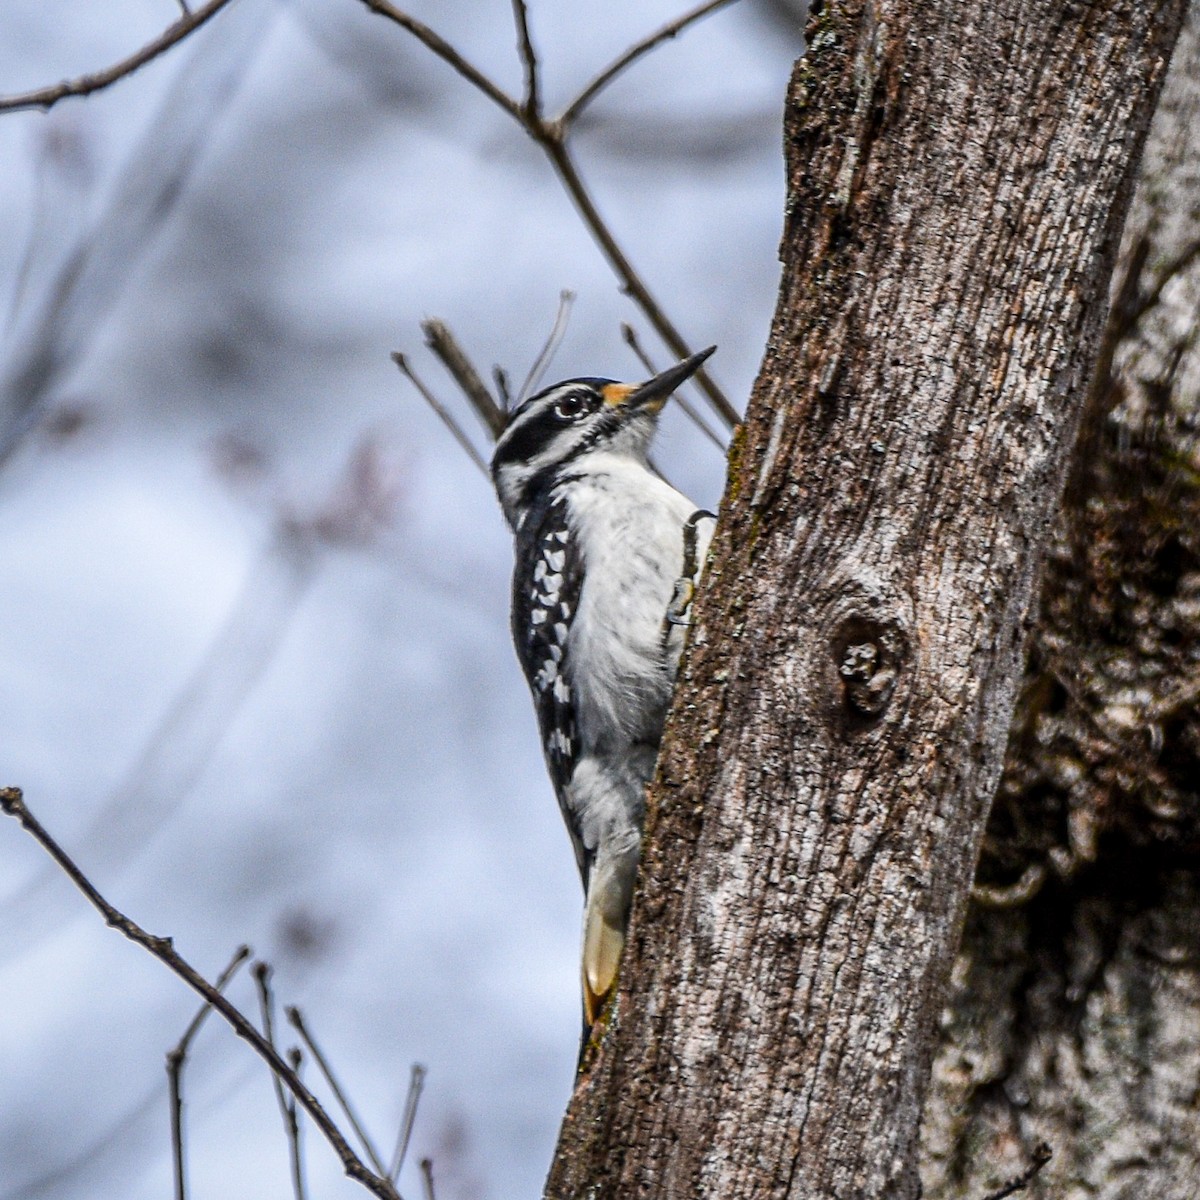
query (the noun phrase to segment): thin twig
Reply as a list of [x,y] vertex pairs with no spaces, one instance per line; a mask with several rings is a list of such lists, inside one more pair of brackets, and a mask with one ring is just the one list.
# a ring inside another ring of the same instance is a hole
[[529,29],[527,7],[524,0],[511,0],[518,36],[518,48],[525,70],[525,88],[522,108],[528,119],[538,122],[541,118],[541,107],[538,64]]
[[420,1160],[420,1167],[424,1186],[425,1200],[435,1200],[434,1183],[432,1167],[432,1159],[427,1157]]
[[1031,1181],[1052,1158],[1053,1151],[1049,1144],[1043,1141],[1039,1143],[1033,1148],[1031,1165],[1019,1175],[1010,1180],[1000,1188],[987,1194],[982,1200],[1002,1200],[1016,1192],[1025,1190]]
[[241,1038],[245,1040],[281,1080],[318,1127],[341,1161],[346,1174],[357,1181],[382,1200],[401,1200],[392,1182],[374,1174],[360,1159],[316,1097],[244,1014],[232,1004],[175,951],[171,938],[151,935],[107,901],[26,806],[20,788],[0,788],[0,809],[17,819],[51,857],[111,927],[150,953],[218,1012]]
[[1044,863],[1036,862],[1028,865],[1017,881],[1009,885],[973,884],[970,899],[982,908],[990,910],[1005,910],[1020,907],[1030,902],[1038,895],[1048,878],[1048,872]]
[[646,371],[652,376],[658,373],[659,368],[644,349],[634,328],[628,322],[622,322],[620,326],[622,338]]
[[127,76],[167,51],[202,25],[228,4],[231,0],[211,0],[195,12],[188,12],[185,6],[181,18],[131,56],[103,70],[49,86],[0,98],[0,112],[39,108],[46,111],[63,98],[86,96],[101,90]]
[[518,393],[517,399],[518,403],[528,398],[536,389],[544,373],[561,343],[567,327],[575,297],[575,292],[565,289],[560,292],[559,303],[554,323],[546,340],[534,361]]
[[471,460],[487,479],[491,477],[486,463],[454,416],[414,372],[403,353],[395,350],[391,356],[396,365],[417,390],[425,401],[442,421]]
[[493,366],[493,380],[495,384],[501,405],[506,415],[510,412],[513,406],[513,399],[508,375],[504,368],[497,364]]
[[572,100],[559,117],[557,123],[565,132],[598,94],[626,69],[639,59],[665,41],[674,38],[686,28],[721,8],[726,6],[735,0],[707,0],[702,4],[677,18],[632,46],[606,67]]
[[[277,1074],[272,1074],[272,1084],[288,1141],[293,1189],[295,1200],[305,1200],[305,1193],[299,1137],[299,1125],[294,1098],[287,1095]],[[270,986],[271,967],[266,962],[260,961],[256,964],[253,972],[257,987],[264,1035],[271,1047],[277,1049],[274,1031],[273,1006],[273,996]]]
[[312,1036],[299,1009],[293,1006],[285,1007],[286,1018],[296,1030],[308,1050],[359,1140],[377,1173],[382,1176],[388,1174],[374,1145],[335,1076],[327,1059]]
[[480,375],[444,321],[431,317],[421,323],[427,345],[440,360],[462,390],[474,410],[494,440],[499,437],[507,422],[507,416],[485,385]]
[[[726,454],[726,447],[720,437],[708,424],[700,413],[679,391],[674,396],[675,401],[688,418],[692,421],[717,448],[722,454]],[[633,327],[627,323],[622,323],[621,328],[623,339],[651,376],[658,374],[658,369],[643,348]]]
[[468,61],[433,30],[385,0],[360,0],[372,11],[391,20],[410,33],[507,113],[524,125],[524,116],[519,105],[481,71]]
[[1148,706],[1145,716],[1152,721],[1161,721],[1173,715],[1181,709],[1200,700],[1200,677],[1197,677],[1175,689]]
[[[186,1178],[183,1123],[182,1072],[190,1045],[211,1010],[211,1005],[206,999],[186,1028],[179,1042],[166,1054],[166,1067],[169,1081],[171,1137],[176,1200],[186,1200]],[[237,971],[250,955],[250,946],[242,945],[237,949],[229,963],[213,983],[215,991],[222,992]]]
[[403,1167],[415,1121],[416,1113],[426,1074],[426,1068],[420,1064],[413,1064],[396,1146],[388,1176],[395,1183]]
[[[304,1175],[302,1128],[299,1110],[293,1098],[290,1104],[291,1121],[296,1126],[292,1142],[294,1149],[293,1165],[294,1185],[298,1198],[302,1198],[302,1194],[305,1188]],[[303,1055],[299,1047],[291,1046],[287,1053],[287,1061],[298,1078],[302,1078]]]
[[1167,285],[1192,267],[1200,257],[1200,237],[1186,246],[1163,268],[1155,282],[1146,293],[1138,298],[1129,315],[1131,326],[1158,304]]

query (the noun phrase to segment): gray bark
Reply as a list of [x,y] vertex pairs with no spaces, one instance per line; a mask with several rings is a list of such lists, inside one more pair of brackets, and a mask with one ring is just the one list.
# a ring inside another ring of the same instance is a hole
[[1062,1200],[1190,1200],[1200,1189],[1200,469],[1200,6],[1193,3],[1153,128],[1127,239],[1122,285],[1116,291],[1106,354],[1047,575],[999,797],[990,821],[980,867],[980,902],[968,921],[941,1032],[924,1122],[924,1179],[929,1200],[978,1196],[1021,1169],[1038,1140],[1053,1146],[1054,1158],[1038,1177],[1034,1193]]
[[810,53],[794,74],[786,117],[789,187],[780,300],[767,354],[733,458],[720,526],[652,796],[642,880],[610,1028],[569,1109],[546,1194],[553,1197],[915,1197],[917,1131],[941,1008],[991,797],[999,777],[1034,587],[1103,325],[1107,288],[1143,138],[1183,13],[1183,0],[853,1],[824,7],[809,24]]

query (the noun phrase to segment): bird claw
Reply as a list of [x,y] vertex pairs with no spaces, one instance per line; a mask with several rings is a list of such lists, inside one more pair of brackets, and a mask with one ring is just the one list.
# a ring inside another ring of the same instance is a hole
[[683,576],[675,582],[672,598],[667,608],[665,619],[669,625],[690,626],[690,609],[695,592],[695,585],[692,579]]

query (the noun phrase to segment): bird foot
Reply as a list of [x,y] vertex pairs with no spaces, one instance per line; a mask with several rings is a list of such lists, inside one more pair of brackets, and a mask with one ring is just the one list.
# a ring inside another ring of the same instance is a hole
[[675,582],[672,598],[667,608],[665,618],[666,622],[671,625],[690,626],[690,610],[696,588],[692,579],[683,576]]

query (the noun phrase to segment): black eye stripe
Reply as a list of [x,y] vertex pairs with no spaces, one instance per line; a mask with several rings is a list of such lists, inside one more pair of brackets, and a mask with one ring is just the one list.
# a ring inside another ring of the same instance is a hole
[[[610,380],[579,381],[579,385],[568,390],[560,383],[523,403],[512,415],[509,427],[511,434],[504,435],[492,461],[493,473],[512,463],[528,462],[549,444],[556,434],[577,421],[581,415],[593,414],[603,406],[599,388]],[[561,405],[575,403],[583,405],[578,413],[560,416],[557,411]]]
[[509,463],[526,462],[533,458],[561,427],[561,422],[548,410],[527,419],[506,438],[498,448],[493,461],[493,471]]

